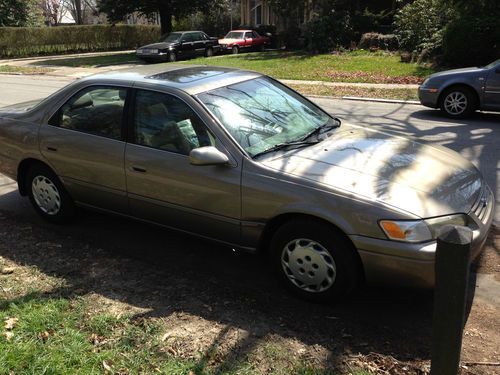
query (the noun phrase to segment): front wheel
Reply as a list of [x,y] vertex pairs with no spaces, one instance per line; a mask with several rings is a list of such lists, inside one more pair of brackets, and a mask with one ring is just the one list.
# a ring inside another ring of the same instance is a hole
[[210,46],[210,48],[207,48],[205,52],[205,56],[208,57],[212,57],[213,55],[213,50]]
[[233,46],[232,49],[232,54],[238,54],[239,52],[239,47],[237,46]]
[[296,219],[286,223],[278,229],[271,241],[271,259],[274,270],[288,289],[303,298],[318,302],[332,302],[341,297],[348,295],[357,285],[360,279],[360,266],[353,246],[343,233],[334,227],[326,223],[312,219]]
[[172,51],[168,53],[168,62],[176,62],[177,60],[177,56],[175,52],[173,51]]
[[41,165],[35,165],[28,171],[26,179],[26,186],[30,200],[36,212],[42,217],[50,222],[59,223],[65,222],[75,215],[75,207],[73,201],[56,175],[48,167]]
[[475,98],[471,90],[465,87],[457,87],[446,90],[443,94],[440,106],[447,116],[453,118],[464,118],[472,114],[476,107]]

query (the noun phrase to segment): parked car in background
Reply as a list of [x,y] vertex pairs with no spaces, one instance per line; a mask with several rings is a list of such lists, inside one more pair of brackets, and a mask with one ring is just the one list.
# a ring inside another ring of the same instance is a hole
[[257,50],[262,51],[270,42],[270,38],[266,36],[259,35],[256,31],[252,30],[233,30],[228,33],[224,38],[219,40],[220,45],[222,50],[230,51],[234,54],[236,54],[243,50]]
[[217,38],[212,38],[202,31],[184,31],[182,32],[173,32],[161,38],[160,42],[147,45],[141,47],[136,50],[136,56],[141,59],[147,62],[174,62],[179,59],[184,59],[199,56],[203,56],[210,57],[220,50],[220,47]]
[[[493,219],[495,198],[478,169],[470,162],[452,150],[377,131],[361,125],[343,123],[283,84],[259,73],[219,67],[160,64],[99,74],[76,81],[44,100],[0,108],[0,172],[16,180],[21,194],[29,197],[36,212],[51,222],[66,223],[79,205],[131,217],[207,238],[241,250],[266,253],[276,274],[293,292],[313,300],[332,300],[350,292],[362,281],[401,286],[433,287],[436,234],[446,224],[466,225],[473,231],[472,257],[479,254]],[[167,233],[165,251],[169,251]]]
[[463,118],[469,116],[476,110],[495,111],[500,111],[500,59],[484,67],[476,67],[459,69],[444,71],[433,74],[427,78],[419,88],[419,98],[422,105],[434,108],[439,108],[448,116],[454,118]]

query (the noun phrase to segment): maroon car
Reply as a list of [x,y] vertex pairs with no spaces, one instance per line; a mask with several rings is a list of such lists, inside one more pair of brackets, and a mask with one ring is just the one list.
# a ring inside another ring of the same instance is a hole
[[231,30],[223,39],[219,39],[219,43],[222,51],[226,50],[230,50],[233,54],[237,54],[242,50],[249,49],[258,50],[262,50],[270,43],[270,39],[266,36],[259,35],[256,31],[252,30]]

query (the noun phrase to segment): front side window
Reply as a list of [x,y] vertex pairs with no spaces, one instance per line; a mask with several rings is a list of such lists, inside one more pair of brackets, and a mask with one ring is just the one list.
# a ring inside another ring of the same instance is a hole
[[191,150],[199,147],[215,145],[214,137],[210,133],[205,125],[192,109],[183,101],[171,95],[152,91],[142,90],[138,90],[136,94],[134,126],[134,142],[137,144],[167,151],[188,155]]
[[172,33],[162,36],[160,40],[161,42],[165,42],[169,43],[178,42],[182,36],[182,33],[178,33],[174,32],[175,33]]
[[115,87],[93,86],[81,90],[65,103],[52,117],[49,121],[50,125],[114,139],[121,139],[122,135],[123,112],[127,93],[127,88]]
[[204,103],[209,110],[222,124],[238,143],[251,157],[280,144],[301,140],[316,129],[335,120],[301,96],[275,81],[263,77],[208,91],[197,96]]

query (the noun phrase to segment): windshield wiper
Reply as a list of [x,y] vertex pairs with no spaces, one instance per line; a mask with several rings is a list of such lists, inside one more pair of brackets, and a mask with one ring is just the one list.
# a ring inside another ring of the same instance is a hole
[[328,121],[328,122],[320,126],[304,136],[301,140],[302,141],[303,141],[314,136],[318,136],[330,130],[341,126],[341,122],[339,119],[335,118],[333,119],[337,121],[336,122],[332,122]]
[[264,154],[277,151],[286,148],[296,146],[307,146],[319,143],[319,141],[304,141],[300,140],[302,141],[296,141],[280,143],[275,145],[256,154],[251,157],[255,158]]

